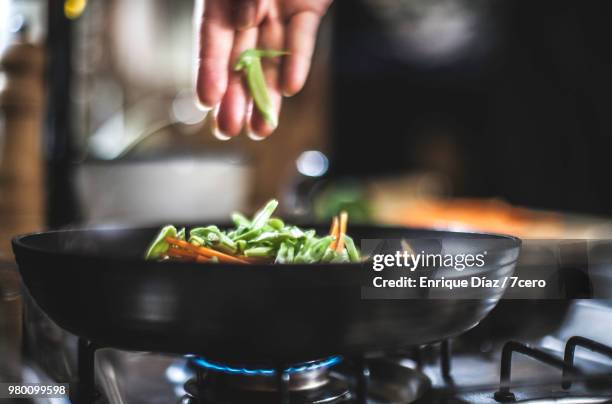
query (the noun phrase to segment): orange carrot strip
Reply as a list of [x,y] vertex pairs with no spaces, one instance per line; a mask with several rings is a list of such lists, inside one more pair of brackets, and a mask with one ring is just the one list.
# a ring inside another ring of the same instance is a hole
[[202,262],[209,262],[210,258],[205,256],[194,253],[194,252],[179,248],[173,247],[166,252],[170,257],[177,258],[186,259],[191,261]]
[[196,253],[185,249],[174,247],[168,249],[167,253],[170,257],[181,258],[188,258],[195,261],[200,262],[206,262],[210,261],[210,258]]
[[348,218],[348,215],[346,211],[342,211],[340,214],[340,227],[337,245],[336,247],[336,251],[339,252],[344,248],[344,235],[346,234]]
[[238,258],[229,255],[210,248],[200,246],[200,247],[194,245],[185,241],[169,237],[166,237],[166,241],[171,244],[173,244],[206,257],[217,257],[220,261],[230,263],[235,263],[248,264],[248,262]]
[[334,237],[334,239],[328,248],[335,249],[338,241],[339,222],[337,216],[333,216],[332,222],[330,230],[330,235]]
[[170,248],[167,252],[166,254],[170,257],[174,259],[186,260],[187,261],[192,261],[196,260],[197,257],[198,256],[187,251],[175,248]]
[[339,225],[337,216],[334,216],[332,219],[329,235],[333,236],[337,233],[338,229],[338,225]]
[[167,254],[168,256],[173,257],[190,258],[195,260],[199,255],[198,254],[191,251],[175,247],[172,247],[168,249]]

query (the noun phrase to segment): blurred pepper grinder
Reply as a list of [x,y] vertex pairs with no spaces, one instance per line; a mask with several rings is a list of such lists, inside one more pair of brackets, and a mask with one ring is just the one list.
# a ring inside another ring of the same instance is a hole
[[28,28],[25,23],[16,35],[16,40],[5,52],[0,61],[0,69],[5,76],[6,86],[0,94],[0,111],[4,119],[4,130],[0,130],[4,135],[3,147],[0,156],[0,257],[10,256],[10,238],[16,234],[40,230],[44,222],[44,203],[41,146],[41,130],[42,108],[44,98],[43,81],[44,61],[43,48],[28,42]]
[[5,76],[5,87],[0,93],[0,187],[0,381],[19,381],[21,377],[21,352],[23,307],[20,280],[10,251],[10,238],[16,234],[38,230],[43,226],[43,192],[41,142],[41,123],[43,99],[43,51],[41,47],[28,43],[28,30],[25,24],[17,34],[15,41],[0,58],[0,73]]

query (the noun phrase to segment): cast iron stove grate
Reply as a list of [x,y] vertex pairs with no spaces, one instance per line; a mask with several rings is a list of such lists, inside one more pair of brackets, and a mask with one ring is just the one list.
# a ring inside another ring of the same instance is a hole
[[[500,380],[497,391],[490,390],[479,393],[482,400],[473,400],[461,390],[465,387],[454,381],[452,356],[449,341],[440,343],[439,358],[439,372],[444,381],[444,387],[434,386],[424,370],[427,366],[423,362],[423,350],[419,347],[401,357],[412,356],[413,368],[406,367],[397,359],[362,359],[333,357],[296,366],[279,366],[275,368],[255,369],[224,365],[193,356],[187,361],[195,376],[184,385],[186,393],[179,403],[186,404],[206,404],[279,403],[283,404],[346,403],[354,404],[391,403],[466,403],[477,402],[496,403],[520,402],[527,403],[561,402],[572,403],[597,403],[612,402],[612,373],[608,369],[602,373],[593,374],[577,367],[574,362],[574,354],[578,346],[612,358],[612,347],[587,338],[576,336],[566,341],[564,355],[513,341],[507,342],[502,350]],[[512,358],[515,352],[544,363],[560,370],[554,396],[550,394],[551,390],[534,385],[536,395],[526,396],[526,385],[519,383],[511,383]],[[99,396],[96,392],[93,381],[93,360],[96,346],[81,340],[79,352],[79,370],[78,403],[94,403]],[[462,370],[455,365],[458,380]]]

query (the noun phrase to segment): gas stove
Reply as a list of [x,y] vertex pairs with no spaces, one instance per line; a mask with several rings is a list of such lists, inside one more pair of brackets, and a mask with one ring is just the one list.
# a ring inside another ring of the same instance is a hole
[[487,337],[486,322],[466,334],[435,344],[411,348],[391,354],[382,354],[366,358],[356,358],[335,356],[279,368],[256,368],[218,362],[195,356],[179,356],[154,353],[128,352],[108,348],[100,349],[81,341],[79,352],[79,376],[82,382],[90,380],[95,373],[95,386],[78,386],[81,390],[90,388],[95,404],[138,404],[177,403],[188,404],[288,403],[301,404],[328,403],[375,404],[396,403],[488,403],[511,402],[536,403],[612,403],[612,336],[607,332],[612,314],[612,304],[608,301],[579,300],[572,302],[563,322],[554,333],[528,341],[496,341]]
[[[335,403],[367,404],[478,403],[518,402],[531,403],[597,403],[612,402],[612,299],[548,299],[544,300],[502,300],[480,324],[468,332],[434,344],[407,347],[400,351],[370,353],[367,357],[337,356],[318,358],[302,363],[280,363],[270,366],[225,362],[216,358],[162,354],[153,352],[130,352],[95,345],[69,334],[53,324],[30,300],[26,302],[26,344],[22,382],[70,381],[75,403],[100,404],[165,404],[169,403],[196,404],[289,403],[294,404]],[[528,253],[523,253],[521,270],[528,271],[540,262],[530,264]],[[607,277],[603,268],[594,287],[604,289]],[[37,401],[33,404],[64,403],[56,401]]]

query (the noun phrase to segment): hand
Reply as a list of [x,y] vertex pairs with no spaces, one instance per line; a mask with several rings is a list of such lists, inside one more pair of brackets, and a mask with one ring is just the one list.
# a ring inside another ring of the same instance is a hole
[[280,62],[280,58],[265,58],[262,62],[270,96],[278,114],[280,110],[282,94],[289,97],[301,90],[308,74],[320,19],[330,5],[331,0],[206,0],[200,31],[200,50],[196,89],[200,103],[207,108],[216,108],[217,137],[237,136],[246,124],[250,136],[257,139],[270,135],[276,129],[270,126],[253,106],[241,72],[232,71],[235,61],[244,50],[251,48],[286,50],[291,53]]

